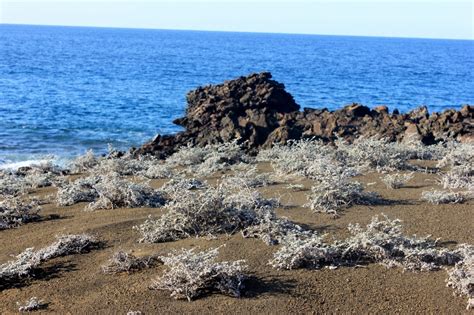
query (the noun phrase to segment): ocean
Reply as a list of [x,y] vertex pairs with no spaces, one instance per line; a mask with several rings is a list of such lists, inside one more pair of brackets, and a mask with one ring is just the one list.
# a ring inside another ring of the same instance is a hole
[[128,29],[12,25],[0,25],[0,167],[50,157],[62,162],[91,148],[98,153],[105,152],[109,143],[120,150],[138,146],[158,133],[173,133],[179,131],[179,127],[172,124],[172,120],[183,115],[186,107],[185,94],[190,90],[202,85],[217,83],[254,72],[271,71],[275,80],[282,82],[302,107],[335,109],[352,102],[358,102],[372,107],[383,104],[405,112],[421,105],[427,105],[430,111],[442,111],[449,108],[459,109],[463,104],[474,104],[474,41],[390,38],[305,35]]

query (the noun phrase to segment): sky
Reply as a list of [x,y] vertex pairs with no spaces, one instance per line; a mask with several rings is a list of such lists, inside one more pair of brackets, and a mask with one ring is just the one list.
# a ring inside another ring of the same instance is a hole
[[433,38],[466,39],[474,39],[474,5],[472,0],[363,0],[335,0],[279,0],[275,1],[267,0],[173,0],[119,0],[0,0],[0,23],[11,24],[27,24],[140,28],[227,31],[313,34]]

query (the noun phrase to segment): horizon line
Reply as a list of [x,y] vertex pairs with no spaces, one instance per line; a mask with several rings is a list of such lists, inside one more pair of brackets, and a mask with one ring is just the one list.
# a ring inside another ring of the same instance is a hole
[[12,23],[0,23],[0,25],[15,26],[27,26],[50,27],[60,27],[83,28],[117,29],[140,30],[172,31],[202,32],[223,33],[261,34],[278,35],[293,35],[316,36],[326,36],[349,37],[379,38],[408,39],[440,40],[465,41],[474,41],[474,37],[468,38],[457,38],[427,37],[405,36],[367,35],[334,34],[303,33],[296,32],[279,32],[257,31],[242,31],[220,30],[201,29],[171,28],[136,27],[114,26],[80,25],[45,24]]

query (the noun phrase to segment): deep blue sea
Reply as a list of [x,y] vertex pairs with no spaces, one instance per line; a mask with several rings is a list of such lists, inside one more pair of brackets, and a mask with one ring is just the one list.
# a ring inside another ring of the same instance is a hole
[[474,41],[269,34],[94,28],[0,25],[0,164],[36,159],[50,153],[61,159],[84,153],[88,147],[103,153],[109,143],[121,149],[139,145],[159,133],[172,133],[180,130],[171,121],[183,115],[186,106],[185,97],[187,91],[201,85],[216,83],[253,72],[271,71],[275,79],[285,84],[288,90],[302,107],[327,108],[333,109],[352,102],[359,102],[369,106],[385,104],[405,112],[422,104],[428,106],[431,111],[441,111],[447,108],[458,108],[465,103],[474,104]]

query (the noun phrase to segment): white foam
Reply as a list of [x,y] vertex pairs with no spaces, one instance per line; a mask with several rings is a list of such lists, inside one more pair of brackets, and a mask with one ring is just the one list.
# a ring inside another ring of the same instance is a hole
[[38,165],[50,162],[52,161],[49,159],[42,159],[40,160],[29,160],[14,162],[9,162],[2,164],[0,164],[0,169],[7,170],[16,170],[21,167],[25,167],[29,166]]

